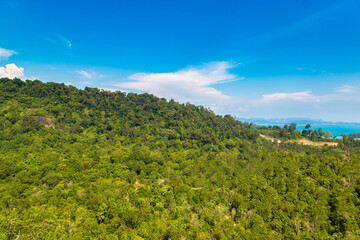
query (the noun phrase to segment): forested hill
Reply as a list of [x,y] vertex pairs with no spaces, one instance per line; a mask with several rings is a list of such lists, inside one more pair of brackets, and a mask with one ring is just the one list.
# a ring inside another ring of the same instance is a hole
[[229,115],[222,117],[203,107],[190,104],[181,104],[151,95],[104,91],[94,88],[79,89],[62,84],[4,79],[0,79],[0,239],[360,239],[360,141],[345,138],[337,147],[321,146],[304,146],[290,141],[277,144],[260,137],[260,133],[283,138],[295,138],[300,136],[291,128],[255,128],[250,124],[237,121]]
[[34,121],[34,116],[43,116],[55,124],[55,128],[73,134],[79,134],[84,132],[95,134],[99,137],[105,137],[108,141],[121,136],[127,138],[121,141],[131,142],[150,141],[157,144],[174,146],[179,145],[181,140],[186,140],[190,148],[192,144],[198,145],[217,144],[233,137],[243,137],[247,138],[258,133],[247,131],[243,124],[229,115],[224,117],[217,116],[211,111],[201,106],[195,106],[191,104],[180,104],[172,100],[168,102],[163,98],[158,98],[149,94],[142,94],[138,95],[133,93],[102,91],[96,88],[87,88],[80,90],[63,84],[49,83],[43,83],[39,81],[26,81],[1,79],[1,91],[0,103],[4,114],[5,108],[14,115],[9,122],[9,129],[3,133],[13,135],[12,127],[21,127],[18,133],[39,130],[41,125]]

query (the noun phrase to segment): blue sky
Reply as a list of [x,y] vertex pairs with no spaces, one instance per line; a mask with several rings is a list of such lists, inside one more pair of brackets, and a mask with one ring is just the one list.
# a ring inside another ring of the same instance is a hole
[[187,0],[139,1],[84,1],[0,0],[0,77],[19,77],[23,79],[38,79],[42,81],[64,82],[80,88],[87,86],[138,93],[147,92],[181,102],[188,102],[212,108],[217,114],[229,114],[244,118],[255,117],[273,118],[280,117],[307,117],[335,121],[349,121],[360,122],[360,14],[360,2],[356,0],[340,0],[294,1],[290,0],[216,1]]

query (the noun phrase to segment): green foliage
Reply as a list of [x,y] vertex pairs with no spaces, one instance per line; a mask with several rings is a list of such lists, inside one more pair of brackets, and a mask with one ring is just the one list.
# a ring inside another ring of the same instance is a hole
[[0,79],[0,239],[91,239],[342,239],[360,239],[360,142],[347,137],[336,147],[320,147],[304,146],[293,142],[273,143],[259,137],[260,132],[269,136],[285,139],[296,139],[301,137],[292,123],[285,128],[269,127],[255,127],[251,124],[237,121],[229,115],[222,117],[203,107],[167,101],[148,94],[140,94],[104,91],[94,88],[79,89],[62,84]]

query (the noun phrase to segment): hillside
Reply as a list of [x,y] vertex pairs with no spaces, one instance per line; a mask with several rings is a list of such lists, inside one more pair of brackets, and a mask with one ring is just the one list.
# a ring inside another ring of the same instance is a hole
[[252,124],[240,122],[229,115],[219,116],[204,107],[170,101],[152,95],[104,91],[94,88],[79,89],[62,84],[4,79],[0,79],[0,239],[360,239],[360,142],[350,138],[338,141],[338,146],[309,146],[287,141],[278,144],[262,138],[259,134],[284,139],[295,139],[299,136],[291,128],[253,128]]

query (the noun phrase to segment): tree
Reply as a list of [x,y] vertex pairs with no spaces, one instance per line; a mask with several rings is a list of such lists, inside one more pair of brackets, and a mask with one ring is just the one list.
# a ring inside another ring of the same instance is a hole
[[333,136],[332,132],[328,131],[324,131],[326,132],[322,132],[324,137],[327,138],[332,138]]

